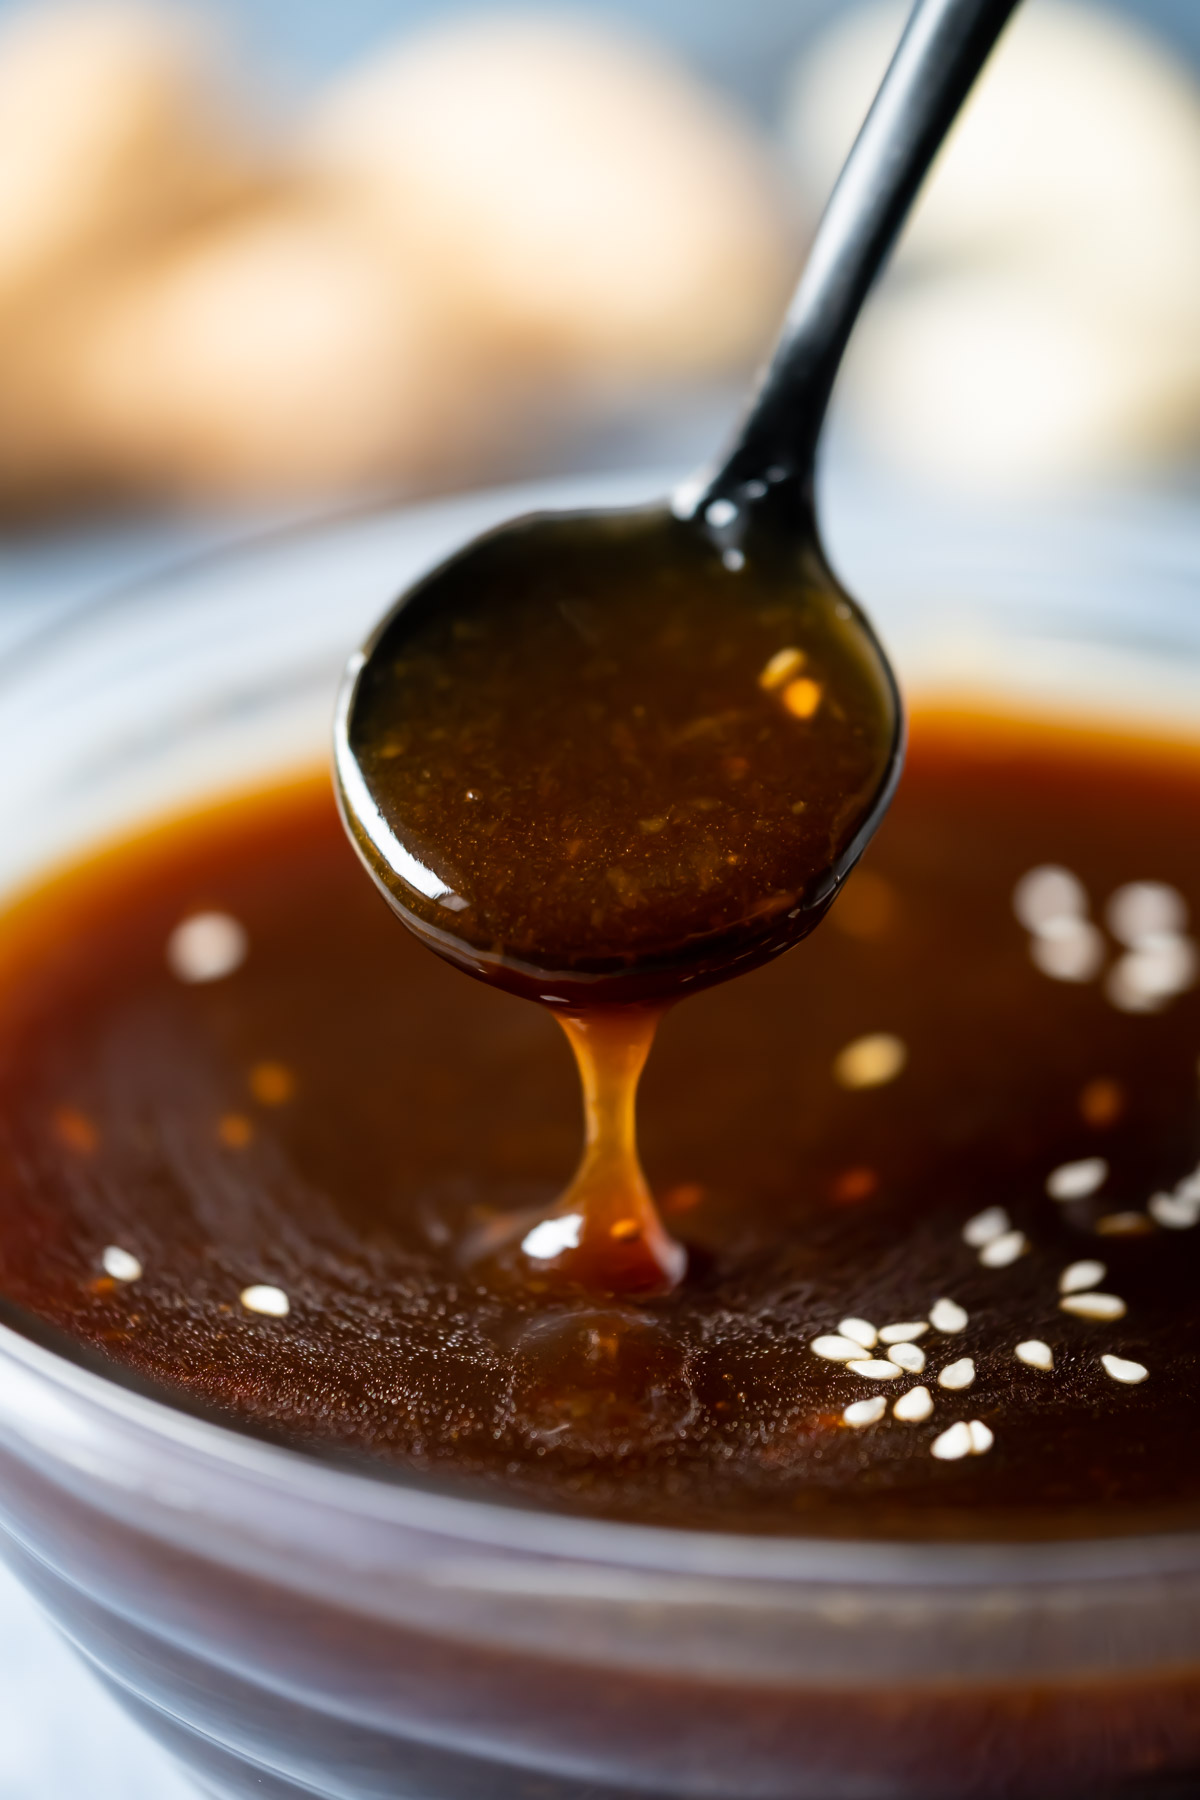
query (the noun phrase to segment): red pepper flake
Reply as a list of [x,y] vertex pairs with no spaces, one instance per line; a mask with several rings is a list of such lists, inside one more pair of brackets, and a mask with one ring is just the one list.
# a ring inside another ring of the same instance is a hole
[[869,1198],[879,1189],[879,1178],[875,1170],[865,1166],[855,1166],[841,1172],[835,1179],[831,1189],[832,1197],[838,1204],[854,1204]]
[[59,1138],[67,1147],[80,1154],[91,1154],[98,1148],[99,1134],[92,1120],[80,1110],[69,1106],[62,1106],[54,1113],[54,1129]]
[[1085,1122],[1099,1130],[1112,1125],[1125,1113],[1126,1096],[1121,1084],[1110,1078],[1100,1077],[1086,1083],[1079,1096],[1079,1110]]

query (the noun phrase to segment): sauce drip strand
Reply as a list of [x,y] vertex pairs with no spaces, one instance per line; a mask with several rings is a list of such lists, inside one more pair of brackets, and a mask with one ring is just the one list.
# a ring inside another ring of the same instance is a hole
[[560,1280],[601,1291],[649,1294],[671,1288],[683,1277],[687,1253],[664,1229],[638,1158],[635,1105],[638,1082],[651,1048],[660,1014],[649,1009],[613,1008],[558,1016],[575,1055],[583,1090],[586,1144],[580,1168],[553,1212],[522,1238],[522,1252]]
[[538,1237],[558,1273],[602,1291],[645,1291],[679,1279],[683,1260],[657,1220],[633,1145],[633,1091],[651,1042],[654,1013],[673,1000],[758,965],[800,941],[823,916],[874,827],[898,771],[902,736],[897,693],[869,626],[810,544],[793,549],[759,538],[736,550],[660,508],[616,514],[537,519],[483,539],[418,585],[382,626],[345,700],[337,766],[343,812],[363,859],[397,912],[424,942],[465,971],[558,1011],[581,1064],[590,1137],[581,1175]]

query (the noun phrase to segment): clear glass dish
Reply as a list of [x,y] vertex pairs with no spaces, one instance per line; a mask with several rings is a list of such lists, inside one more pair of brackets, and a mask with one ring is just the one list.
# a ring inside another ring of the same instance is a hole
[[[721,1800],[971,1800],[984,1796],[1177,1796],[1200,1791],[1200,1534],[1060,1544],[888,1545],[704,1535],[538,1514],[353,1474],[172,1409],[17,1331],[0,1325],[0,1520],[3,1554],[122,1703],[217,1796],[317,1796],[324,1800],[615,1800],[617,1794]],[[0,673],[0,755],[14,775],[0,795],[0,896],[122,829],[324,757],[337,678],[345,655],[401,585],[461,538],[523,505],[616,502],[662,490],[646,476],[444,502],[409,514],[355,519],[208,562],[94,608],[15,655]],[[1200,534],[1182,512],[1108,514],[1081,528],[948,521],[842,506],[835,515],[834,558],[875,615],[910,694],[1129,719],[1200,736]]]

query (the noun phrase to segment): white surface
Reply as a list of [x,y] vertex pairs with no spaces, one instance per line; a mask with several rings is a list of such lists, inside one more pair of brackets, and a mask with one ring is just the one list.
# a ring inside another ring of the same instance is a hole
[[0,1568],[0,1800],[198,1800],[198,1792],[175,1768],[171,1761],[124,1715],[49,1624],[7,1570]]

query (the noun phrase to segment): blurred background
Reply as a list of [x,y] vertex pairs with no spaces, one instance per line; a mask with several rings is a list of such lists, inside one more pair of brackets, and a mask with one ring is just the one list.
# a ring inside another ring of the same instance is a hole
[[[199,540],[366,499],[416,496],[544,473],[633,465],[683,466],[715,448],[775,327],[825,195],[902,25],[905,0],[632,0],[525,7],[368,0],[0,0],[0,593],[21,598],[108,578]],[[838,394],[831,460],[851,478],[972,503],[1059,503],[1149,485],[1196,492],[1200,449],[1200,4],[1195,0],[1025,0],[958,126],[859,332]]]

